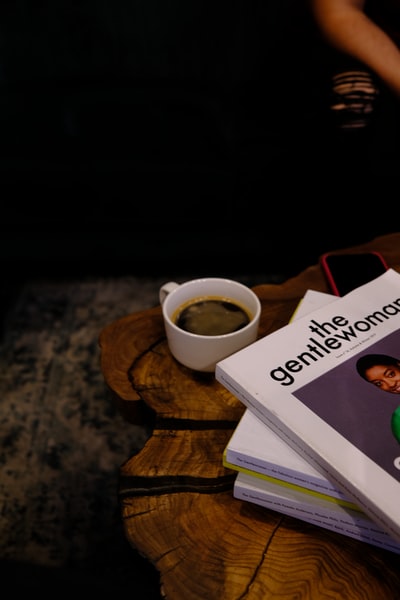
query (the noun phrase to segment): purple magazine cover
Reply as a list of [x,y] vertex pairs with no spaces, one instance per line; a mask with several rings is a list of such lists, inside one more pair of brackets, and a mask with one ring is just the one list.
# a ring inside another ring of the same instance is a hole
[[389,393],[364,380],[357,371],[356,364],[361,356],[369,354],[385,354],[400,360],[400,331],[396,331],[360,353],[295,391],[293,395],[355,446],[397,480],[400,481],[400,444],[395,438],[391,428],[391,415],[400,404],[400,394]]

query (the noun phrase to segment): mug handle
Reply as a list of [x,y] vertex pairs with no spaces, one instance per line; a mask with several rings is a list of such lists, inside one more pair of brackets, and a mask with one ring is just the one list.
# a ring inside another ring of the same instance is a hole
[[169,293],[176,289],[180,284],[172,281],[166,283],[162,285],[159,291],[159,299],[161,306],[165,300],[165,299]]

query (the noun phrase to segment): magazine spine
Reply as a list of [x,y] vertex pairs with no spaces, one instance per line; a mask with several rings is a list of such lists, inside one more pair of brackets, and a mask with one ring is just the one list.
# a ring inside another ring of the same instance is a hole
[[[376,546],[400,554],[400,543],[393,539],[383,530],[379,530],[375,523],[363,513],[335,505],[335,511],[327,508],[313,506],[311,502],[307,502],[307,496],[302,500],[293,500],[287,495],[279,493],[278,486],[272,484],[272,492],[268,490],[268,483],[261,485],[249,475],[238,473],[234,486],[233,494],[234,498],[255,504],[318,526]],[[343,509],[338,515],[338,508]]]
[[274,484],[289,488],[299,492],[323,499],[328,502],[332,502],[354,510],[360,510],[356,504],[342,497],[335,495],[321,492],[319,487],[315,488],[307,482],[307,484],[302,486],[296,484],[286,479],[273,477],[264,472],[260,472],[254,469],[247,468],[243,466],[239,466],[236,462],[228,460],[229,453],[223,455],[223,465],[227,468],[246,474],[250,476],[264,480]]

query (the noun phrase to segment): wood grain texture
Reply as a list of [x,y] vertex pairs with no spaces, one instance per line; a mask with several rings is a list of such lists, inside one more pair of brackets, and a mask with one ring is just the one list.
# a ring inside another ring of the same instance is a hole
[[[243,405],[215,380],[214,375],[195,373],[178,364],[170,355],[165,337],[160,307],[130,315],[111,324],[100,333],[101,367],[106,383],[114,393],[124,416],[131,421],[152,417],[154,429],[144,448],[136,455],[128,458],[121,468],[119,493],[124,530],[129,543],[150,560],[160,572],[163,595],[169,600],[250,600],[281,599],[312,600],[319,599],[395,600],[400,595],[400,556],[255,505],[234,499],[232,493],[235,472],[222,467],[222,453],[244,409]],[[319,265],[314,265],[280,285],[260,285],[253,288],[263,304],[259,336],[263,336],[286,324],[307,289],[329,291]],[[344,251],[380,250],[392,268],[400,271],[400,233],[394,233]]]

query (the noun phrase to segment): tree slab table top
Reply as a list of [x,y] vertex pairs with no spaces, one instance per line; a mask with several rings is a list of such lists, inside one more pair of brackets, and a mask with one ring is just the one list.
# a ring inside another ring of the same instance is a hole
[[[150,423],[152,433],[141,451],[127,459],[120,469],[119,496],[124,532],[129,543],[151,562],[160,573],[161,593],[168,600],[265,600],[271,598],[299,599],[393,600],[400,596],[400,555],[232,497],[236,471],[225,468],[222,462],[223,451],[245,409],[244,405],[215,380],[214,374],[195,373],[179,364],[172,357],[167,346],[160,306],[122,317],[100,331],[101,368],[106,384],[112,391],[122,415],[131,423]],[[328,293],[327,283],[319,266],[315,264],[282,284],[257,285],[253,288],[261,300],[262,310],[259,338],[287,324],[298,303],[308,288]],[[380,250],[390,267],[400,272],[400,233],[393,233],[339,252]]]

